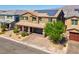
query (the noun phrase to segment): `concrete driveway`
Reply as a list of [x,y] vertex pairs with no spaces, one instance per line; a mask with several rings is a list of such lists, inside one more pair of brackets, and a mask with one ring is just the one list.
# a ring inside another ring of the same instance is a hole
[[41,51],[39,50],[25,45],[12,41],[7,39],[3,38],[0,37],[0,54],[45,54],[47,52]]
[[68,46],[67,53],[70,54],[79,54],[79,42],[74,41],[70,40],[69,39]]

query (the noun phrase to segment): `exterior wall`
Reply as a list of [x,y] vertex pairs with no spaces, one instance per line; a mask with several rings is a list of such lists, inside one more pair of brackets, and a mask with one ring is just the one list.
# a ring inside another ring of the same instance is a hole
[[13,15],[11,19],[10,19],[6,17],[8,16],[5,16],[5,20],[14,20],[14,16]]
[[0,16],[0,19],[3,20],[15,20],[14,17],[13,15],[11,19],[6,18],[8,17],[6,16]]
[[[28,13],[21,16],[25,16],[28,17],[28,21],[27,19],[26,21],[32,22],[32,15]],[[23,20],[23,19],[22,18],[22,20]]]
[[[49,17],[41,17],[35,16],[31,14],[28,13],[23,15],[20,17],[20,20],[24,20],[22,18],[22,16],[27,17],[28,17],[28,20],[25,21],[36,23],[45,23],[49,22]],[[32,21],[32,17],[36,17],[36,21]],[[52,18],[52,21],[56,21],[56,18]],[[38,19],[41,18],[41,20]]]
[[72,20],[71,22],[72,18],[70,18],[65,20],[65,25],[67,26],[67,30],[69,28],[73,28],[78,29],[79,27],[79,18],[77,18],[78,20],[78,25],[72,25]]
[[[42,21],[39,20],[39,17],[32,15],[28,13],[24,15],[21,16],[25,16],[28,17],[28,20],[25,21],[36,23],[44,23],[48,22],[48,18],[44,17],[40,17],[43,19],[41,19]],[[32,21],[32,17],[36,17],[36,21]],[[21,17],[20,20],[23,20]]]
[[19,15],[15,15],[13,19],[17,22],[20,20],[20,16]]
[[44,17],[42,17],[41,21],[38,22],[41,23],[47,23],[48,22],[48,18]]
[[0,19],[5,19],[5,17],[4,16],[0,16]]

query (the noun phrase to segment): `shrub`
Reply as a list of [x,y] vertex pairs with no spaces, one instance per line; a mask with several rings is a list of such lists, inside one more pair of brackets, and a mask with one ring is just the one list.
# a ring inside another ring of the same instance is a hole
[[1,24],[1,27],[2,31],[1,29],[2,32],[6,31],[7,26],[5,24]]
[[0,34],[4,34],[6,32],[0,32]]
[[13,32],[15,33],[19,33],[19,29],[18,28],[14,28]]
[[29,34],[26,32],[22,32],[21,35],[23,37],[27,36]]
[[54,43],[58,43],[62,40],[63,36],[63,34],[65,31],[65,26],[61,21],[57,21],[55,22],[51,22],[47,23],[45,28],[44,29],[46,35],[49,36],[50,40],[54,42]]

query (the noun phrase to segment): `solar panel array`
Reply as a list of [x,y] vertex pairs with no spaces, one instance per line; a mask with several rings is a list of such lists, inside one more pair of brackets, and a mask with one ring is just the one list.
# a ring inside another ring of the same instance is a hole
[[54,16],[56,14],[58,10],[35,10],[36,12],[41,13],[46,13],[50,16]]

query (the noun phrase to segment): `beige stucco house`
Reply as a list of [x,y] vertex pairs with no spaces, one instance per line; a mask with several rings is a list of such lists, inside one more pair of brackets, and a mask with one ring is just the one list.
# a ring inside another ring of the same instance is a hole
[[45,26],[46,23],[49,22],[57,21],[57,19],[62,20],[64,23],[63,19],[65,19],[63,17],[64,15],[62,10],[61,9],[57,9],[55,10],[40,10],[28,11],[20,16],[20,21],[17,23],[16,24],[20,29],[22,31],[27,31],[29,33],[34,33],[43,34],[44,36],[44,30],[43,30]]
[[77,41],[79,41],[79,6],[75,5],[76,6],[73,5],[71,6],[65,6],[63,9],[65,20],[65,24],[67,28],[66,27],[67,33],[67,34],[69,37],[69,39]]

